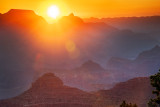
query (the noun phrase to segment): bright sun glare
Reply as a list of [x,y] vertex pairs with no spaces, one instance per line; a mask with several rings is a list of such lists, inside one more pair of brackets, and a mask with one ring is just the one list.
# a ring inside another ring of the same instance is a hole
[[55,5],[49,7],[47,12],[48,16],[54,18],[55,19],[59,16],[60,12],[58,7]]

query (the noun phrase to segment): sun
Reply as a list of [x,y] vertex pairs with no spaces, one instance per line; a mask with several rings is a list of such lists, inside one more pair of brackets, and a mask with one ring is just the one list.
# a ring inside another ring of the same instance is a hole
[[59,8],[57,7],[59,6],[53,5],[49,7],[47,11],[48,16],[54,18],[55,19],[59,16],[60,12]]

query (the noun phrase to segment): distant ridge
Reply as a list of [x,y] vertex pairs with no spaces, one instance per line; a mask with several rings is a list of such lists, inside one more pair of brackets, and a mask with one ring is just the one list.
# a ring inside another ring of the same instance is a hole
[[29,31],[35,31],[41,29],[41,32],[44,28],[45,30],[44,26],[48,26],[48,24],[45,19],[41,16],[37,15],[33,10],[28,10],[16,9],[12,9],[10,10],[6,13],[0,15],[0,24],[2,24],[9,27],[13,27],[15,29],[25,31],[26,29],[27,33]]
[[160,59],[159,52],[160,54],[160,46],[158,45],[157,45],[150,50],[142,52],[136,59],[137,60],[145,60],[147,58],[152,58],[156,57],[157,59],[158,55]]
[[97,63],[91,60],[86,61],[84,64],[82,64],[81,68],[85,69],[84,68],[86,69],[93,70],[95,70],[101,71],[106,70],[102,68],[104,67],[102,67]]
[[107,65],[107,69],[108,68],[116,71],[114,72],[121,76],[118,77],[124,77],[121,79],[127,79],[139,76],[149,76],[154,74],[157,73],[158,69],[159,69],[160,57],[160,47],[159,45],[155,45],[154,47],[149,50],[141,52],[134,60],[130,60],[123,58],[112,58],[108,61]]
[[35,20],[33,21],[41,20],[45,21],[42,17],[37,15],[33,10],[29,10],[17,9],[12,9],[7,12],[3,14],[1,14],[1,18],[5,21],[11,21],[8,19],[15,20],[20,20],[25,22],[25,20]]
[[80,25],[84,23],[84,22],[80,17],[76,16],[72,13],[70,14],[68,15],[70,16],[63,16],[59,21],[60,24],[65,25],[72,25],[72,26],[76,25]]
[[10,10],[6,13],[4,14],[9,14],[16,15],[14,14],[25,15],[32,15],[30,14],[35,15],[35,12],[33,10],[29,10],[17,9],[12,9]]
[[154,15],[152,16],[139,16],[135,17],[137,16],[125,17],[110,17],[98,18],[94,17],[86,18],[82,19],[85,20],[87,22],[93,21],[92,22],[94,21],[97,22],[98,20],[98,22],[102,20],[109,19],[130,19],[134,18],[135,19],[148,18],[160,18],[160,15]]
[[82,19],[86,22],[105,22],[105,23],[120,29],[130,29],[135,32],[144,32],[146,33],[155,32],[159,31],[160,25],[160,16],[144,16],[140,17],[121,17],[105,18],[100,18],[102,19],[94,18],[93,17],[91,18]]

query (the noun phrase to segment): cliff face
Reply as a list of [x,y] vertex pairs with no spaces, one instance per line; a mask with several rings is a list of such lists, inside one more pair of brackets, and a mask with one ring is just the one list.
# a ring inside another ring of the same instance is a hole
[[33,83],[31,88],[22,94],[14,98],[6,100],[4,100],[0,102],[0,106],[7,107],[7,106],[12,107],[25,107],[23,106],[32,107],[65,107],[92,107],[92,105],[94,102],[93,95],[80,90],[75,88],[64,86],[62,81],[52,73],[47,73],[38,79]]

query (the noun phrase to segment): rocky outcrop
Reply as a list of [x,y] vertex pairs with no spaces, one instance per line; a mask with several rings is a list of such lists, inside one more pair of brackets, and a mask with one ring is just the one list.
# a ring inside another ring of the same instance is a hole
[[7,107],[7,106],[12,107],[51,107],[88,107],[92,107],[92,105],[94,102],[95,97],[93,97],[93,95],[75,88],[70,87],[63,85],[63,82],[57,77],[53,74],[51,73],[47,73],[38,79],[33,83],[31,88],[22,94],[14,98],[6,100],[0,101],[0,106]]

